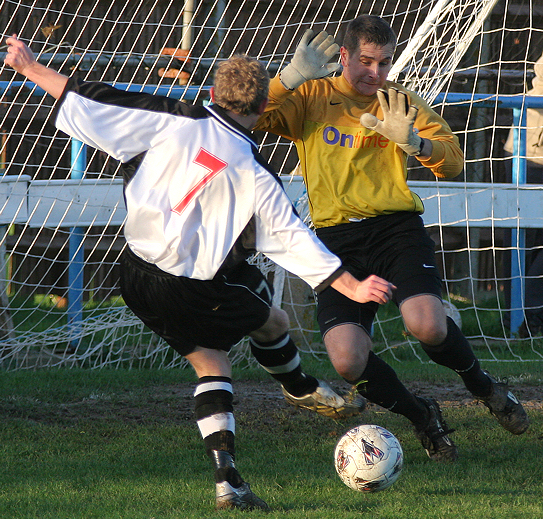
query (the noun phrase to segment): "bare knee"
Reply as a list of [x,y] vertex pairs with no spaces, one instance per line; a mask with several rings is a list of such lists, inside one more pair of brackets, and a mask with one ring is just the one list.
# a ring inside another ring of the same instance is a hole
[[442,322],[441,320],[427,321],[422,320],[415,325],[407,325],[408,331],[417,339],[423,343],[428,345],[435,346],[442,344],[447,335],[447,329],[446,320]]
[[361,376],[365,369],[368,361],[369,352],[371,351],[371,341],[368,335],[360,327],[353,325],[340,325],[328,331],[325,336],[324,340],[330,360],[338,374],[343,378],[350,381],[355,381]]
[[262,327],[250,333],[249,336],[257,341],[264,342],[269,342],[278,338],[289,330],[290,323],[288,315],[284,310],[272,306],[268,319]]
[[447,321],[446,316],[441,299],[432,295],[421,295],[407,300],[402,303],[400,308],[403,319],[407,329],[413,336],[423,343],[434,346],[441,344],[445,339],[447,335]]
[[361,376],[364,371],[367,364],[367,356],[357,356],[350,358],[343,357],[341,358],[331,358],[331,361],[337,373],[344,379],[348,381],[355,381]]

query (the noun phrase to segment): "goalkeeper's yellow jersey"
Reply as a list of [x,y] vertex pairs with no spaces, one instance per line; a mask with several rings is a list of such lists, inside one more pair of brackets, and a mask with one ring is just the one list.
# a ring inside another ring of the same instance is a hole
[[[364,96],[355,91],[342,76],[308,81],[293,91],[285,90],[277,75],[270,83],[270,103],[255,129],[271,132],[292,140],[296,145],[309,200],[309,210],[315,227],[327,227],[375,216],[403,211],[424,212],[422,201],[407,185],[407,156],[394,142],[360,125],[360,117],[365,111],[383,119],[377,96]],[[393,86],[409,93],[411,103],[420,107],[414,127],[420,136],[432,140],[433,148],[431,157],[420,162],[439,178],[453,178],[462,171],[464,157],[457,138],[443,118],[433,111],[423,99],[396,83],[387,82],[385,89]]]

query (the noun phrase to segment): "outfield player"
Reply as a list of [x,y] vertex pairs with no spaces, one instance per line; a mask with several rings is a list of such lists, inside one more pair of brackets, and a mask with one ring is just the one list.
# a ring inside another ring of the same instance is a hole
[[[418,339],[430,359],[457,372],[470,392],[487,406],[503,427],[515,435],[525,432],[529,423],[524,409],[505,384],[497,382],[481,369],[477,358],[457,325],[445,313],[441,297],[441,279],[434,257],[434,244],[427,233],[420,215],[423,211],[422,201],[407,185],[407,158],[413,155],[438,178],[453,178],[463,169],[463,155],[457,139],[445,121],[433,111],[423,99],[399,84],[387,81],[396,45],[396,37],[390,26],[380,17],[364,15],[349,22],[341,49],[324,30],[313,37],[313,30],[306,31],[291,61],[270,84],[270,103],[255,129],[272,132],[292,140],[296,146],[308,194],[310,212],[318,237],[341,258],[346,269],[361,279],[371,274],[381,276],[396,285],[393,300],[400,309],[407,330]],[[391,367],[371,351],[371,327],[378,306],[372,302],[359,304],[348,299],[331,287],[318,294],[318,320],[330,358],[336,370],[368,400],[408,418],[415,425],[415,432],[431,459],[453,461],[458,453],[436,400],[416,397],[405,388]],[[339,63],[328,63],[339,50],[343,71],[339,77],[326,77],[339,68]]]
[[360,412],[360,403],[346,401],[325,384],[302,372],[297,349],[288,334],[287,312],[273,306],[271,288],[259,269],[245,261],[257,250],[303,279],[318,292],[329,286],[360,302],[386,303],[392,296],[393,285],[374,275],[361,282],[342,269],[340,259],[328,251],[296,214],[277,177],[261,157],[250,132],[267,103],[269,75],[261,63],[245,56],[235,56],[218,67],[212,92],[214,105],[207,107],[191,106],[169,98],[121,91],[102,83],[87,83],[69,78],[37,63],[28,47],[15,36],[7,39],[8,51],[5,62],[59,100],[54,113],[54,125],[65,133],[113,156],[123,164],[127,217],[124,230],[128,245],[121,261],[121,291],[126,304],[147,325],[190,362],[199,379],[195,392],[195,414],[207,453],[215,466],[216,508],[269,509],[266,503],[254,494],[235,468],[235,431],[231,370],[227,351],[245,336],[249,335],[255,358],[280,382],[290,402],[339,416]]

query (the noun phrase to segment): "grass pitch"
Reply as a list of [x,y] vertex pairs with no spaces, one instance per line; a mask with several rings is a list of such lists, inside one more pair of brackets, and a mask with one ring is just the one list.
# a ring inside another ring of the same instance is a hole
[[[270,512],[214,511],[214,489],[211,466],[205,454],[192,413],[193,374],[189,371],[65,370],[3,373],[0,382],[1,445],[0,484],[0,516],[4,519],[125,519],[197,519],[217,517],[274,517],[304,519],[341,519],[367,517],[374,519],[450,519],[465,518],[490,519],[543,518],[543,412],[540,395],[541,364],[500,364],[491,367],[494,375],[506,370],[509,377],[529,385],[531,429],[518,438],[501,429],[482,405],[457,399],[443,404],[446,419],[456,430],[453,436],[462,455],[456,464],[437,464],[427,458],[406,420],[374,406],[359,417],[341,423],[290,407],[281,400],[278,388],[260,370],[236,370],[237,467],[253,488],[274,510]],[[393,431],[403,445],[405,464],[401,477],[390,489],[374,494],[361,494],[346,487],[335,474],[332,457],[336,442],[347,429],[362,422],[377,423]],[[445,400],[443,391],[456,380],[436,366],[395,366],[404,379],[421,387],[440,383],[439,401]],[[334,382],[334,375],[326,363],[305,362],[311,371]]]

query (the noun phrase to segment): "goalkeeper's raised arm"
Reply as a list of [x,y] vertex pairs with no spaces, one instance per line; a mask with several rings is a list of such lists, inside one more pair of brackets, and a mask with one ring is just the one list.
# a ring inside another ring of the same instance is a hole
[[388,91],[381,89],[376,93],[383,116],[383,120],[378,119],[375,115],[368,113],[362,114],[360,121],[363,126],[379,133],[391,141],[395,142],[399,147],[409,155],[429,158],[431,156],[432,146],[432,141],[428,139],[423,139],[415,132],[413,127],[418,111],[418,107],[414,105],[409,105],[409,99],[406,93],[392,87]]
[[295,51],[292,61],[281,71],[280,75],[281,83],[289,90],[293,90],[308,80],[317,79],[330,75],[337,71],[340,67],[339,63],[329,63],[339,52],[339,47],[332,36],[323,31],[320,32],[315,35],[313,30],[307,29]]

